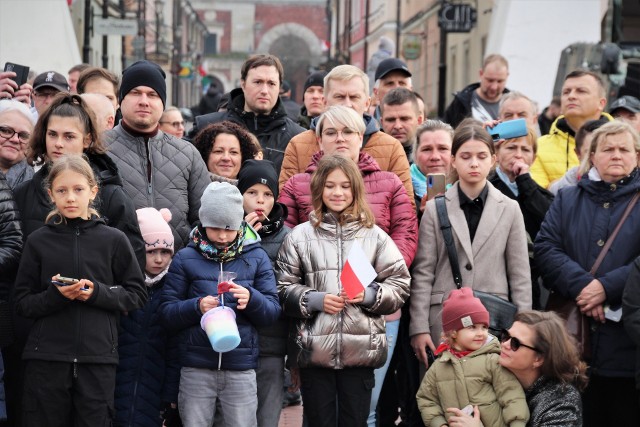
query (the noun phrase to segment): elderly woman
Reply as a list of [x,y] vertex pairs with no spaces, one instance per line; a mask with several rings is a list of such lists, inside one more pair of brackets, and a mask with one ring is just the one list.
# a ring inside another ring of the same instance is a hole
[[32,167],[26,163],[26,150],[30,137],[35,125],[35,120],[29,109],[24,103],[14,100],[0,100],[0,171],[4,174],[11,189],[15,189],[19,184],[32,178],[34,171]]
[[222,121],[208,126],[200,131],[194,139],[194,144],[200,153],[209,171],[212,181],[227,182],[236,185],[239,171],[243,162],[249,159],[261,159],[262,155],[259,145],[253,136],[244,127],[229,121]]
[[546,286],[563,297],[576,302],[583,314],[589,317],[591,325],[591,374],[590,383],[583,396],[586,426],[602,426],[615,419],[618,425],[640,425],[639,395],[634,383],[635,347],[624,326],[608,309],[615,309],[620,307],[627,277],[633,260],[640,255],[640,206],[636,206],[622,225],[619,234],[596,272],[592,275],[590,271],[603,246],[620,220],[627,205],[640,188],[640,176],[638,169],[640,143],[638,133],[627,123],[616,121],[605,124],[594,132],[586,161],[591,166],[587,175],[574,187],[566,188],[559,192],[543,223],[535,243],[535,257]]
[[[517,314],[512,327],[503,333],[500,360],[500,365],[512,372],[523,387],[530,412],[528,427],[560,426],[567,427],[582,427],[582,407],[579,392],[586,386],[587,378],[585,374],[586,364],[580,361],[576,346],[572,338],[567,332],[562,320],[554,312],[524,311]],[[455,415],[448,420],[451,427],[477,427],[481,426],[479,416],[482,409],[475,407],[473,417],[463,414],[460,408],[450,408]]]
[[[406,264],[410,266],[415,255],[417,244],[417,221],[415,212],[401,180],[395,174],[381,170],[375,159],[368,154],[360,151],[362,144],[365,127],[363,120],[353,109],[341,106],[334,106],[325,111],[318,119],[316,126],[316,136],[321,150],[314,155],[305,173],[295,175],[286,182],[282,189],[279,201],[287,206],[288,214],[286,225],[293,227],[309,220],[309,214],[313,209],[313,204],[310,187],[311,177],[323,155],[339,154],[351,158],[358,166],[364,180],[367,201],[373,212],[377,226],[389,235],[402,254]],[[395,313],[386,317],[386,330],[389,347],[387,360],[384,366],[375,371],[375,386],[372,397],[371,412],[369,420],[370,426],[375,422],[374,413],[384,378],[390,362],[396,343],[400,321],[400,309]]]

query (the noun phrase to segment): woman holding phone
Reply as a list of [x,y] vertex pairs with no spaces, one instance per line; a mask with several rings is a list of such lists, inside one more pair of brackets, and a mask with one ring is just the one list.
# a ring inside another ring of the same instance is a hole
[[[462,285],[493,294],[506,300],[510,300],[521,310],[531,308],[531,287],[525,226],[519,205],[498,190],[486,179],[496,160],[493,140],[479,121],[469,119],[462,122],[455,131],[452,146],[452,166],[458,179],[444,196],[462,274]],[[442,332],[440,314],[443,302],[451,290],[456,289],[445,243],[437,216],[435,199],[427,203],[420,227],[418,249],[413,266],[412,289],[410,304],[411,321],[410,326],[411,344],[418,359],[427,367],[427,348],[434,352]]]

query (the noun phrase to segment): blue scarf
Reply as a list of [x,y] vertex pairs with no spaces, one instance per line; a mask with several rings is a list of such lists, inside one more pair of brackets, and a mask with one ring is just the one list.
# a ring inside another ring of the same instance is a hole
[[519,193],[518,187],[516,182],[512,182],[510,181],[508,176],[501,170],[499,166],[497,166],[495,170],[498,176],[507,186],[516,197],[518,197]]
[[427,188],[426,177],[419,169],[415,163],[410,166],[410,171],[414,192],[417,197],[422,198],[426,192]]

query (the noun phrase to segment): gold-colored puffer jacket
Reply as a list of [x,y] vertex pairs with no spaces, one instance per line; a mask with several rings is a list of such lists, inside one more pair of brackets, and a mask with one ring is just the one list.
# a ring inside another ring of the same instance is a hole
[[[279,297],[285,314],[298,319],[288,338],[297,350],[297,367],[320,367],[336,369],[351,367],[381,367],[387,358],[387,345],[383,315],[390,314],[401,308],[409,294],[410,276],[402,255],[390,237],[378,227],[364,228],[356,221],[340,225],[332,214],[325,214],[323,220],[316,229],[311,225],[318,221],[312,211],[310,221],[299,225],[287,236],[279,251],[276,268]],[[341,312],[335,315],[310,310],[308,306],[308,294],[316,291],[338,294],[341,289],[339,277],[354,240],[359,242],[377,274],[372,286],[376,289],[375,303],[368,307],[356,304],[347,304]]]

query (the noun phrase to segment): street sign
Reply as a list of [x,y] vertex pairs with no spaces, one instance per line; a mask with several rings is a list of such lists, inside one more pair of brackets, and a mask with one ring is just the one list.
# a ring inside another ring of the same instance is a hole
[[138,31],[138,24],[137,20],[127,19],[106,18],[94,17],[94,32],[99,35],[137,35]]
[[440,28],[447,32],[454,32],[461,33],[470,32],[476,22],[477,16],[476,10],[467,4],[457,4],[443,3],[438,14],[438,21]]

